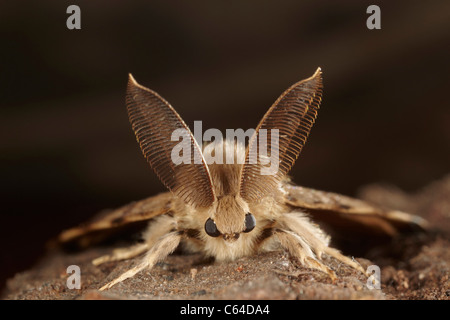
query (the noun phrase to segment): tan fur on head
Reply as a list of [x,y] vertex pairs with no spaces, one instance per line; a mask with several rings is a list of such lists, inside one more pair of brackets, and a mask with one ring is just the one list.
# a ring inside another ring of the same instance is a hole
[[[239,180],[243,164],[238,162],[245,158],[245,146],[240,142],[236,140],[224,140],[214,142],[204,147],[213,149],[217,148],[223,150],[223,157],[224,163],[220,164],[212,163],[208,166],[210,173],[212,183],[217,199],[211,214],[210,218],[214,220],[219,231],[224,235],[240,234],[245,228],[244,220],[247,213],[249,213],[248,205],[239,195],[240,180]],[[232,163],[226,163],[225,159],[233,159]],[[228,237],[228,241],[235,241],[234,237]]]
[[[226,195],[236,195],[239,193],[240,183],[240,176],[243,166],[242,162],[245,156],[246,148],[241,142],[232,140],[225,140],[214,142],[205,146],[205,148],[217,148],[223,150],[223,163],[214,163],[208,164],[210,174],[213,188],[216,195],[219,198]],[[232,163],[229,163],[225,160],[232,157]]]
[[218,229],[222,234],[226,234],[241,233],[245,228],[244,219],[245,221],[245,216],[248,212],[248,205],[237,195],[225,195],[217,200],[217,204],[216,211],[213,215],[212,218],[215,222]]

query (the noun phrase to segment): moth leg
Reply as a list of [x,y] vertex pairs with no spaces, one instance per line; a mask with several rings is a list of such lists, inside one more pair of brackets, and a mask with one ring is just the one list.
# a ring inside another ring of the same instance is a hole
[[92,263],[97,266],[104,263],[108,262],[125,260],[130,259],[136,257],[150,249],[156,242],[160,238],[175,228],[176,228],[176,221],[171,217],[166,215],[158,217],[151,222],[148,227],[146,231],[142,234],[143,243],[137,244],[130,247],[124,248],[120,248],[113,250],[112,254],[99,257],[93,260]]
[[369,276],[367,273],[360,264],[356,261],[340,253],[339,250],[330,247],[326,247],[325,249],[325,253],[348,265],[359,271],[363,273],[364,275]]
[[159,261],[165,258],[175,250],[178,246],[182,237],[183,232],[176,231],[172,231],[159,239],[150,249],[146,254],[139,264],[121,275],[117,278],[100,288],[99,290],[102,291],[110,288],[116,284],[121,282],[135,275],[144,269],[150,269]]
[[99,257],[93,260],[92,263],[96,266],[108,262],[125,260],[133,258],[143,253],[149,249],[147,248],[149,248],[147,243],[143,243],[141,244],[133,245],[133,246],[125,248],[121,248],[113,250],[112,254]]
[[293,258],[297,259],[300,264],[307,267],[321,271],[327,274],[331,278],[333,282],[337,279],[337,277],[334,271],[316,259],[311,249],[307,243],[302,240],[299,236],[292,232],[287,230],[276,229],[273,234],[276,235],[282,247],[289,252],[289,253]]
[[366,274],[365,270],[355,261],[346,256],[343,255],[336,249],[329,247],[329,238],[318,226],[314,224],[306,217],[300,213],[288,213],[283,215],[280,222],[282,226],[290,230],[296,234],[307,243],[314,252],[318,259],[322,259],[322,254],[325,253],[363,273]]

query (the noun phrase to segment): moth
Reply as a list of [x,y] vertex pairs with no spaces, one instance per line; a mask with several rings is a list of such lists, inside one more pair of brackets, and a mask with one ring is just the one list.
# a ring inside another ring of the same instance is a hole
[[[142,256],[140,263],[99,289],[104,291],[144,270],[149,270],[180,246],[191,252],[201,252],[220,261],[231,260],[265,251],[285,250],[299,265],[319,270],[335,280],[336,272],[323,262],[323,256],[327,255],[365,274],[365,270],[355,260],[348,257],[330,245],[330,236],[316,222],[328,222],[347,233],[357,230],[366,236],[375,235],[393,236],[412,226],[425,228],[425,221],[403,212],[380,208],[360,200],[333,193],[310,189],[292,184],[287,175],[303,148],[316,118],[322,98],[323,85],[321,68],[311,76],[290,86],[274,103],[262,118],[247,144],[232,140],[213,141],[215,150],[223,150],[224,154],[244,161],[224,164],[206,163],[203,153],[208,144],[199,145],[186,124],[172,106],[157,93],[137,83],[130,73],[127,87],[126,102],[129,119],[144,156],[161,181],[170,191],[125,206],[107,213],[85,225],[67,230],[60,234],[59,239],[63,244],[78,241],[87,244],[102,233],[110,233],[122,227],[144,222],[149,224],[140,242],[128,248],[120,248],[93,261],[95,265]],[[278,170],[272,174],[262,174],[265,164],[262,157],[253,157],[263,131],[268,142],[275,128],[279,138],[275,145],[266,143],[266,155],[277,154]],[[172,133],[179,128],[186,131],[191,163],[173,163],[171,155],[173,149],[180,141],[172,141]]]

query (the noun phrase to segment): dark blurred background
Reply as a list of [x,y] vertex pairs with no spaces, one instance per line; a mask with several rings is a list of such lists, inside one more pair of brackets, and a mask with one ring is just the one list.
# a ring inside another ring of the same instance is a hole
[[[254,128],[264,113],[281,93],[294,82],[310,76],[320,65],[324,76],[324,98],[317,122],[292,174],[297,184],[352,195],[364,184],[376,182],[388,183],[412,192],[449,172],[450,154],[450,118],[448,96],[450,89],[450,1],[298,1],[34,1],[24,1],[1,1],[0,6],[1,65],[0,74],[0,150],[1,172],[0,289],[8,277],[33,265],[44,251],[44,243],[64,229],[84,221],[102,209],[116,207],[165,190],[142,157],[128,122],[124,103],[127,75],[130,71],[140,83],[157,91],[171,103],[192,128],[193,120],[203,120],[203,129]],[[72,3],[81,7],[81,30],[68,30],[66,9]],[[381,7],[381,30],[368,30],[366,9],[372,3]]]

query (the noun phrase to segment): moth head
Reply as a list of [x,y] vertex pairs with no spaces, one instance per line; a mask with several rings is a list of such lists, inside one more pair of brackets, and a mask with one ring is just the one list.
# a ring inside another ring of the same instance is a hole
[[253,214],[249,212],[248,205],[238,196],[228,195],[218,198],[218,199],[216,204],[212,210],[212,215],[206,219],[204,228],[207,235],[211,237],[221,237],[226,241],[233,242],[240,238],[241,233],[249,233],[256,227],[256,220]]

